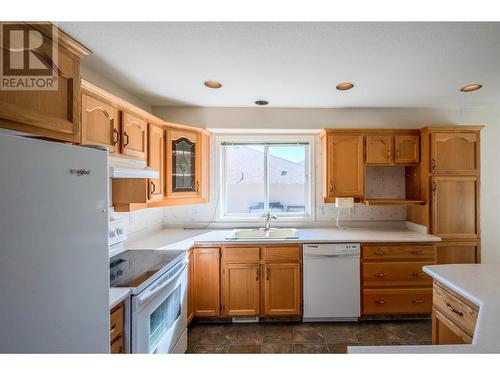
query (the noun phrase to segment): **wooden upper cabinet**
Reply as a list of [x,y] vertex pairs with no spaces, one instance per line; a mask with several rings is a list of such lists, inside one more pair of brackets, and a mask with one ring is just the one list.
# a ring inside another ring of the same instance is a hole
[[213,248],[195,248],[193,257],[194,263],[193,283],[194,293],[194,316],[220,316],[220,248]]
[[264,266],[265,279],[264,282],[264,315],[269,316],[292,316],[301,314],[301,288],[300,263],[269,263]]
[[477,174],[480,168],[479,159],[479,132],[437,132],[431,134],[431,164],[430,168],[432,174]]
[[86,144],[107,146],[110,153],[118,152],[120,138],[118,109],[107,102],[97,99],[85,93],[82,93],[82,136],[81,143]]
[[[50,23],[28,24],[19,23],[19,27],[23,28],[22,32],[26,35],[30,32],[39,32],[43,35],[42,44],[30,58],[37,59],[52,67],[57,77],[57,88],[50,90],[0,90],[0,127],[11,129],[53,139],[77,143],[81,140],[80,131],[80,58],[90,54],[89,50]],[[58,49],[57,62],[52,55],[52,41],[49,37],[58,31]]]
[[362,197],[364,189],[363,181],[364,177],[363,150],[363,136],[358,134],[346,135],[328,134],[326,142],[326,191],[325,198],[344,197]]
[[392,163],[393,157],[393,135],[366,135],[366,164],[373,164],[375,165],[380,164],[384,165]]
[[461,238],[479,238],[478,196],[479,192],[478,178],[474,176],[439,176],[431,178],[431,195],[432,207],[431,222],[432,234],[448,239]]
[[147,157],[147,123],[144,119],[134,115],[126,111],[122,111],[121,115],[122,143],[121,141],[122,150],[122,154],[132,157],[145,160]]
[[419,163],[420,157],[420,136],[415,134],[388,134],[384,135],[366,135],[366,165],[391,165],[398,164],[402,165],[415,164]]
[[198,132],[179,129],[168,129],[166,141],[166,197],[172,197],[179,196],[192,197],[201,195],[201,134]]
[[159,171],[159,178],[153,179],[149,179],[149,188],[148,199],[151,201],[159,200],[163,199],[164,189],[164,137],[165,131],[163,126],[151,123],[149,124],[148,139],[148,166],[153,169]]
[[394,157],[394,162],[397,164],[414,164],[419,163],[420,159],[420,135],[394,135],[394,145],[395,150]]
[[228,316],[255,316],[260,314],[260,263],[250,264],[245,263],[239,264],[228,263],[223,266],[222,286],[223,294],[223,310],[222,314]]

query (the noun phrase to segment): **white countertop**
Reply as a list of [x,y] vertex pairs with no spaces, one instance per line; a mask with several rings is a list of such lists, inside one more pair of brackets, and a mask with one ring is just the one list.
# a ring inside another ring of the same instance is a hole
[[416,231],[403,228],[351,228],[347,229],[325,228],[298,228],[298,239],[284,239],[226,240],[226,238],[231,236],[233,229],[221,230],[214,230],[210,229],[202,230],[163,229],[137,236],[125,242],[124,249],[151,249],[174,250],[188,250],[196,244],[207,243],[230,243],[234,244],[263,243],[310,243],[333,242],[433,242],[440,241],[439,237],[430,235]]
[[109,308],[111,309],[124,300],[130,295],[130,290],[129,288],[119,287],[111,287],[109,290]]
[[500,264],[456,264],[454,265],[440,265],[426,266],[422,269],[435,279],[460,295],[479,306],[479,313],[472,344],[468,345],[435,345],[407,346],[382,346],[376,347],[372,346],[348,347],[348,353],[500,353],[500,292],[497,287],[500,283]]

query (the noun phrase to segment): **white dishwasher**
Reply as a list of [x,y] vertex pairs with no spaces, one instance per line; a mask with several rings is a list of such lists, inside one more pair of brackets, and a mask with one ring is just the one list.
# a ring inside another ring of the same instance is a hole
[[356,321],[360,315],[360,243],[331,244],[303,244],[303,292],[304,304],[303,321]]

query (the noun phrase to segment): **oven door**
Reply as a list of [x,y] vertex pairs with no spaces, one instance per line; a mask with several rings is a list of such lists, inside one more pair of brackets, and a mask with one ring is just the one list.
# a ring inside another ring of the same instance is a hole
[[138,295],[132,297],[132,353],[170,353],[179,339],[185,332],[187,325],[187,259],[178,263],[164,275]]

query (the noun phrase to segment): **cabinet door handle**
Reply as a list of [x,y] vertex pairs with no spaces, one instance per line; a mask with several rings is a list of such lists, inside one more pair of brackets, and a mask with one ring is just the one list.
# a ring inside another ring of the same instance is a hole
[[116,332],[116,323],[115,323],[111,326],[110,330],[110,334],[112,334],[115,330]]
[[333,194],[334,186],[332,179],[331,181],[330,179],[330,186],[329,190],[330,194]]
[[129,137],[127,133],[125,132],[123,132],[123,134],[126,138],[126,142],[124,143],[123,147],[126,147],[129,143]]
[[156,187],[153,181],[150,181],[151,186],[152,190],[151,189],[151,194],[154,194],[156,190]]
[[256,281],[260,280],[259,279],[259,270],[257,267],[256,272]]
[[386,303],[385,300],[375,300],[377,301],[373,301],[377,304],[378,304],[382,305]]
[[434,171],[437,167],[437,163],[435,158],[432,158],[432,162],[431,160],[432,166],[432,170]]
[[377,272],[379,273],[375,273],[374,276],[377,277],[385,277],[386,275],[386,273],[382,272]]
[[113,145],[116,145],[119,141],[119,133],[117,129],[113,129]]
[[380,250],[376,250],[374,253],[376,255],[380,255],[378,256],[383,255],[385,254],[385,252]]
[[266,280],[269,280],[270,274],[270,270],[268,267],[266,270]]
[[435,181],[432,181],[432,191],[435,195],[437,189],[437,185]]
[[460,316],[462,316],[465,314],[461,311],[456,309],[448,302],[447,301],[446,305],[449,310],[454,313]]
[[400,158],[400,151],[398,148],[396,151],[396,157],[399,158]]
[[411,301],[414,302],[412,303],[419,304],[424,303],[426,301],[423,299],[416,299]]
[[415,272],[411,274],[413,275],[411,276],[417,277],[415,278],[420,278],[424,276],[426,274],[422,272]]
[[390,160],[391,156],[391,152],[389,149],[386,154],[386,159]]
[[410,252],[415,255],[420,255],[424,254],[424,251],[422,250],[414,250]]
[[199,192],[199,188],[200,186],[199,181],[196,181],[196,185],[195,190],[197,192]]

